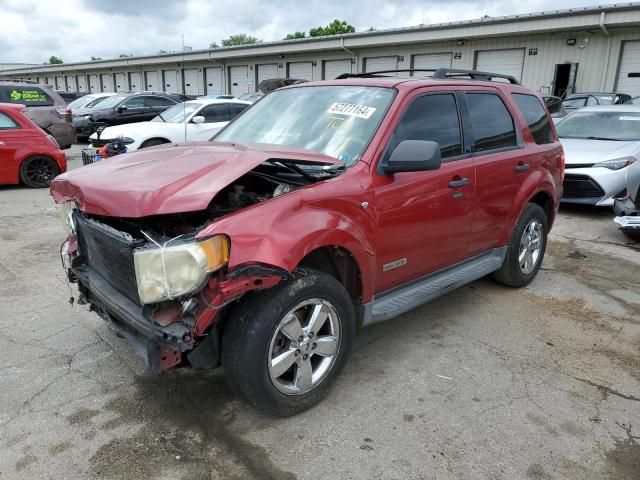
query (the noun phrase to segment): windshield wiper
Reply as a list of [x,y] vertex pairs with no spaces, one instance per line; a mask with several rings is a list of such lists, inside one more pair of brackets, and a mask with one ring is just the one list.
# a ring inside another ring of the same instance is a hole
[[623,141],[620,139],[612,138],[593,136],[589,136],[587,137],[583,137],[583,138],[591,140],[595,140],[612,141]]

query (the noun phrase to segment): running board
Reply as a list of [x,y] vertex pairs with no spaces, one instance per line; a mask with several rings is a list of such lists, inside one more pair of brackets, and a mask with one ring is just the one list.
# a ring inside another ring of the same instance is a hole
[[507,247],[495,249],[467,260],[448,268],[444,269],[412,282],[405,286],[398,287],[390,291],[377,296],[369,303],[364,305],[363,320],[362,325],[365,326],[387,320],[406,312],[441,295],[487,275],[499,269],[503,263],[507,251]]

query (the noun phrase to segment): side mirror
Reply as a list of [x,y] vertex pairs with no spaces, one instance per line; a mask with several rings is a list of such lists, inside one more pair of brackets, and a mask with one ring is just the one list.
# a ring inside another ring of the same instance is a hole
[[206,117],[198,115],[200,116],[194,116],[191,121],[192,123],[197,124],[201,124],[205,123],[205,118]]
[[439,169],[441,165],[441,158],[440,147],[437,142],[420,140],[403,140],[394,150],[386,163],[381,167],[385,174],[392,174],[402,172],[409,172],[435,170]]
[[117,111],[120,113],[127,110],[128,108],[128,107],[124,105],[121,105],[117,107]]

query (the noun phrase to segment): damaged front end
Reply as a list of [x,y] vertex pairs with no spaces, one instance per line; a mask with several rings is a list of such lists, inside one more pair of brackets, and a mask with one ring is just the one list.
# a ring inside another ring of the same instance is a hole
[[621,231],[630,238],[640,242],[640,163],[636,161],[628,169],[626,175],[626,189],[627,193],[624,197],[616,199],[614,202],[613,208],[616,215],[614,221],[619,227]]
[[221,233],[201,240],[197,236],[202,230],[217,220],[317,181],[307,173],[279,162],[273,162],[252,170],[218,192],[204,211],[159,215],[140,218],[124,218],[87,213],[77,208],[74,202],[66,202],[64,218],[70,231],[63,250],[68,279],[77,284],[79,291],[78,304],[85,304],[110,323],[118,335],[126,338],[153,372],[184,365],[200,368],[213,368],[220,364],[221,325],[232,303],[249,291],[270,288],[289,276],[286,270],[260,264],[239,265],[232,269],[227,265],[234,240]]

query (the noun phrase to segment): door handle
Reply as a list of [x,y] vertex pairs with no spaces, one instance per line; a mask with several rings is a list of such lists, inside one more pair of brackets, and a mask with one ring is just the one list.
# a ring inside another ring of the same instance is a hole
[[520,162],[516,165],[515,170],[516,172],[520,172],[525,171],[529,169],[529,165],[528,163]]
[[458,179],[450,181],[447,185],[451,188],[455,188],[462,187],[468,184],[469,182],[468,178],[458,178]]

